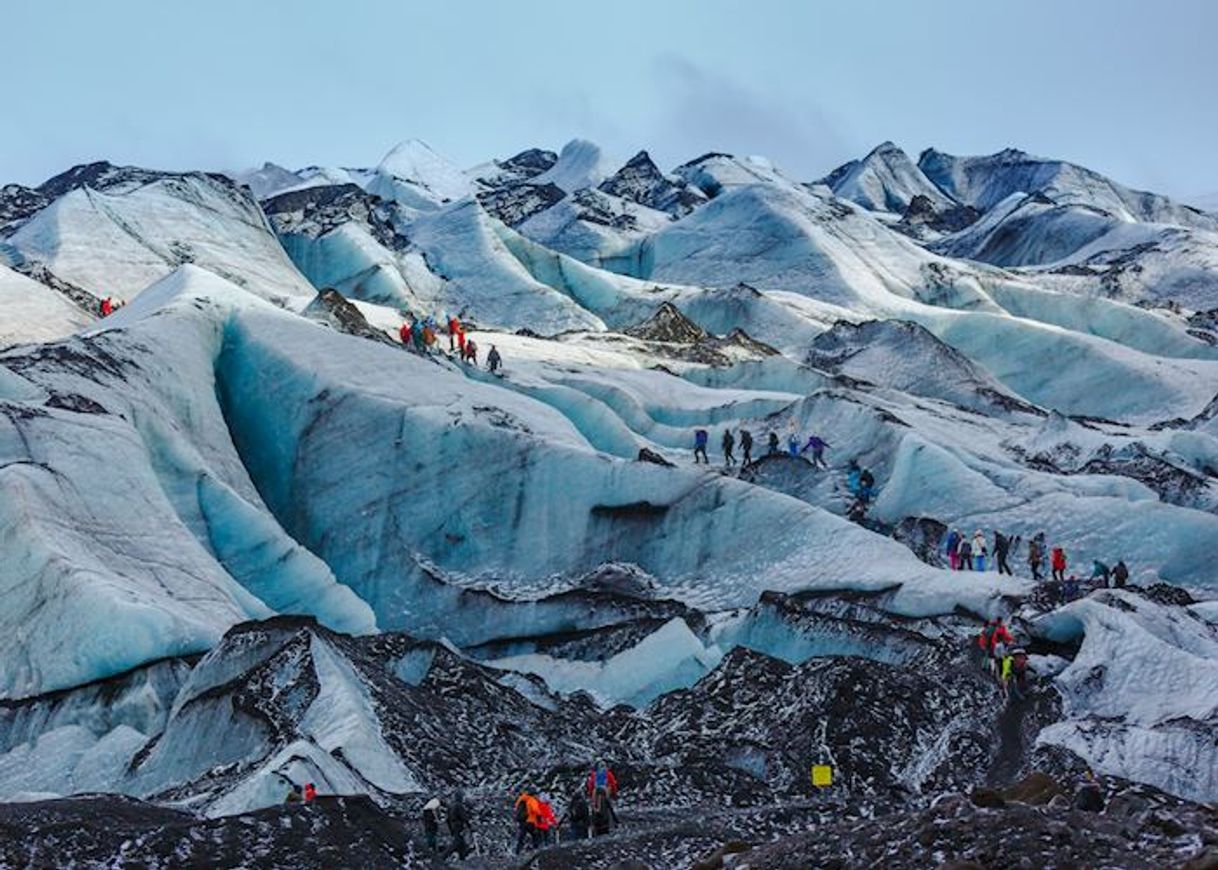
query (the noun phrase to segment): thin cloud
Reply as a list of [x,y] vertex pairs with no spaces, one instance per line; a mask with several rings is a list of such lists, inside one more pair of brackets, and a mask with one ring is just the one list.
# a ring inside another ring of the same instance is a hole
[[655,61],[655,80],[661,99],[660,115],[648,140],[666,155],[684,161],[712,149],[742,155],[763,155],[794,175],[809,179],[823,175],[852,150],[823,111],[809,99],[791,105],[772,95],[755,92],[728,77],[671,54]]

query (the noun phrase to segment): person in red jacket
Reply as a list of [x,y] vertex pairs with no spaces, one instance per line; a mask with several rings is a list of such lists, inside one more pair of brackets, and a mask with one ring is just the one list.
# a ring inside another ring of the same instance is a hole
[[547,794],[538,795],[537,804],[536,827],[542,844],[550,844],[554,835],[554,831],[557,827],[557,819]]
[[111,297],[107,296],[101,301],[100,308],[100,313],[103,318],[109,316],[114,310],[113,302]]
[[1057,546],[1052,549],[1051,554],[1051,560],[1052,576],[1054,580],[1061,582],[1065,580],[1065,573],[1067,566],[1067,560],[1063,548]]
[[455,350],[456,337],[461,330],[461,326],[460,322],[456,316],[450,316],[447,323],[447,329],[449,337],[450,353]]
[[592,831],[595,836],[607,834],[617,822],[616,813],[613,806],[618,790],[618,784],[614,774],[604,761],[599,760],[589,775],[587,782],[587,790],[589,797]]
[[990,654],[993,656],[997,648],[1000,643],[1010,647],[1013,643],[1013,637],[1008,629],[1005,625],[1001,617],[998,617],[990,634]]
[[618,787],[617,781],[613,772],[603,760],[597,761],[594,768],[590,773],[587,780],[587,792],[590,798],[594,796],[598,790],[603,790],[612,799],[616,798]]
[[314,783],[310,782],[305,785],[303,793],[303,799],[305,803],[311,803],[316,797],[316,788]]

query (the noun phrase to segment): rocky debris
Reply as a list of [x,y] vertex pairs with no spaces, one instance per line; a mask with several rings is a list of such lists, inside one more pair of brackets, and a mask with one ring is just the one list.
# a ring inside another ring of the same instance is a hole
[[407,240],[398,234],[393,223],[393,206],[353,184],[308,187],[276,195],[263,202],[262,207],[278,236],[301,235],[314,239],[321,237],[347,223],[353,221],[364,225],[378,242],[390,250],[401,250],[408,246]]
[[553,183],[542,184],[524,183],[500,187],[477,194],[478,201],[488,213],[511,227],[517,227],[531,217],[548,209],[566,197],[565,192]]
[[1136,593],[1159,604],[1186,607],[1197,602],[1186,589],[1166,583],[1158,582],[1145,587],[1132,585],[1127,588]]
[[908,547],[923,562],[936,567],[944,567],[947,563],[940,549],[942,540],[949,530],[945,524],[932,518],[922,517],[906,517],[897,524],[893,531],[893,537]]
[[756,870],[793,867],[846,868],[871,865],[895,868],[954,867],[1009,867],[1028,868],[1090,866],[1142,868],[1177,866],[1202,858],[1218,839],[1218,819],[1212,809],[1180,802],[1171,807],[1123,818],[1110,812],[1098,813],[1079,811],[1052,801],[1039,807],[1015,801],[992,808],[977,807],[960,796],[945,795],[927,809],[868,818],[836,819],[811,831],[755,847],[747,853],[747,866]]
[[669,178],[662,173],[646,151],[640,151],[612,176],[601,183],[599,189],[614,196],[629,200],[656,210],[666,212],[677,218],[684,216],[706,201],[706,196],[700,191],[689,186],[684,180],[675,177]]
[[665,301],[648,320],[622,330],[624,334],[648,342],[656,355],[672,359],[720,367],[728,366],[741,357],[758,359],[780,353],[770,346],[752,338],[743,330],[738,328],[723,337],[712,335],[682,313],[674,304]]
[[398,347],[401,345],[381,330],[370,325],[359,309],[336,290],[329,288],[322,290],[309,304],[302,313],[309,318],[326,324],[344,333]]
[[641,447],[635,461],[646,462],[667,467],[676,467],[675,464],[664,457],[660,454],[646,447]]
[[[1206,342],[1211,345],[1218,345],[1218,308],[1196,312],[1187,317],[1188,330],[1189,334]],[[0,212],[0,222],[4,215]]]
[[1213,482],[1218,472],[1212,475],[1196,470],[1155,452],[1139,441],[1118,445],[1106,443],[1091,451],[1086,451],[1070,441],[1061,441],[1050,448],[1031,452],[1018,445],[1009,446],[1010,451],[1031,467],[1059,474],[1096,474],[1125,476],[1139,481],[1158,494],[1164,502],[1202,510],[1218,510],[1218,490]]
[[958,205],[947,208],[937,209],[932,199],[924,194],[916,194],[911,199],[896,227],[917,236],[920,230],[928,229],[941,233],[952,233],[960,231],[975,223],[980,217],[980,212],[968,205]]
[[696,344],[710,338],[710,334],[687,317],[674,304],[664,301],[651,317],[639,324],[623,329],[624,334],[649,341],[685,344]]
[[552,168],[558,161],[557,153],[544,149],[532,148],[521,152],[506,160],[494,162],[494,169],[477,178],[477,183],[488,189],[496,189],[519,184],[542,174]]
[[414,843],[408,822],[379,808],[369,797],[320,797],[310,804],[267,808],[235,818],[207,819],[118,795],[92,795],[60,800],[19,804],[0,804],[0,865],[13,867],[48,866],[247,866],[255,855],[260,867],[398,866],[422,858],[422,842]]
[[21,222],[35,214],[50,203],[52,199],[38,190],[15,184],[8,184],[0,188],[0,238],[12,233]]

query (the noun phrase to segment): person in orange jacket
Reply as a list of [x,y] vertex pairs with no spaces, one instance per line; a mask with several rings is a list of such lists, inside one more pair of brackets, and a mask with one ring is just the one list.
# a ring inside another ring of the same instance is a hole
[[450,353],[455,350],[456,337],[461,330],[461,325],[459,319],[455,316],[449,316],[447,323],[447,329],[449,337]]
[[526,840],[530,841],[534,848],[538,847],[540,838],[538,824],[540,816],[540,803],[535,796],[522,789],[515,803],[515,815],[518,825],[518,834],[516,846],[516,855],[522,852]]
[[315,784],[311,782],[305,785],[303,793],[303,799],[305,803],[309,803],[315,800],[317,794]]

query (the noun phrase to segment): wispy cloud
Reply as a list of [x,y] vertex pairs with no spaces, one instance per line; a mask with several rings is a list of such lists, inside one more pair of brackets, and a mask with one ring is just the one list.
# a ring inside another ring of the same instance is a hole
[[710,149],[745,155],[764,155],[796,176],[809,179],[825,173],[852,150],[825,113],[810,97],[796,101],[750,89],[723,74],[674,55],[667,55],[655,61],[655,80],[659,97],[659,116],[647,139],[666,154],[686,160]]

